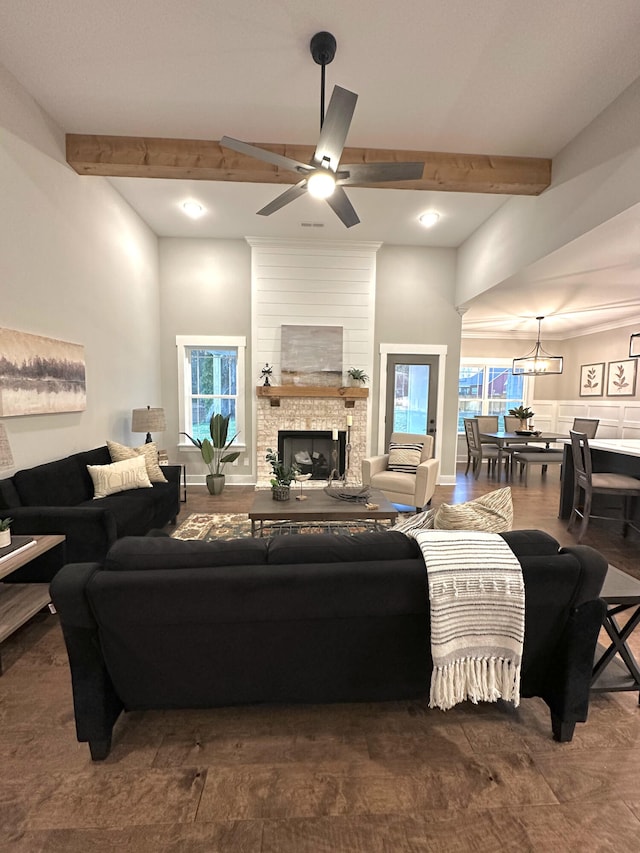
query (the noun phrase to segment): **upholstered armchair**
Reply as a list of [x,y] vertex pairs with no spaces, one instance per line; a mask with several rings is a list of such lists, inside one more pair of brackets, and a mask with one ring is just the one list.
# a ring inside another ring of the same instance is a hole
[[[433,458],[434,439],[432,435],[397,433],[392,433],[390,442],[392,470],[389,468],[390,453],[363,459],[362,464],[362,476],[363,484],[382,491],[391,503],[415,507],[420,511],[431,499],[435,490],[439,468],[439,461]],[[402,452],[402,446],[423,445],[418,450]],[[407,459],[410,464],[403,464],[403,459]],[[394,465],[394,459],[401,462]],[[415,464],[415,471],[411,470]]]

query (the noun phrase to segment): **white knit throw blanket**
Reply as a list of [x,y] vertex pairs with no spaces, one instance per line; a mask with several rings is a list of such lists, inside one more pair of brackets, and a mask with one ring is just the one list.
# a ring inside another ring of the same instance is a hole
[[467,699],[473,702],[507,700],[519,706],[525,601],[521,566],[506,542],[498,534],[475,531],[426,530],[416,535],[426,563],[430,603],[431,625],[431,647],[433,662],[429,706],[446,710]]

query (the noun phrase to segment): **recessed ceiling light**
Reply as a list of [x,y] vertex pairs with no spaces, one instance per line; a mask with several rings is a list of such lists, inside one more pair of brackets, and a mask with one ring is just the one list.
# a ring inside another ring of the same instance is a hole
[[206,211],[203,205],[194,200],[187,200],[182,203],[182,208],[185,214],[193,219],[197,219],[204,215]]
[[440,214],[434,211],[429,211],[422,214],[418,217],[420,223],[423,227],[428,228],[433,227],[440,218]]

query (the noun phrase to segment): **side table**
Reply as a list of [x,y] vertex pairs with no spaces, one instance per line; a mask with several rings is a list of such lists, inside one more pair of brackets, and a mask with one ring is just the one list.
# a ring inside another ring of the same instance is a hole
[[[50,604],[49,583],[0,583],[0,643],[42,609]],[[16,570],[48,551],[61,546],[61,566],[64,560],[63,556],[65,536],[57,534],[49,535],[33,535],[36,544],[0,561],[0,578],[6,577]],[[2,675],[2,660],[0,654],[0,675]]]
[[[606,610],[603,619],[603,626],[611,641],[609,647],[598,646],[592,676],[591,690],[595,692],[638,691],[640,704],[640,668],[627,642],[633,632],[640,622],[640,581],[609,564],[600,597],[606,602]],[[623,627],[619,624],[617,616],[628,611],[632,611]]]

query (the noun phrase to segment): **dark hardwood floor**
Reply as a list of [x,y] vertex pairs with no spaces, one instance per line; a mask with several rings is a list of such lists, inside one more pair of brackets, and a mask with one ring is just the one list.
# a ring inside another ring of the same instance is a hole
[[[113,751],[105,763],[91,763],[87,746],[76,742],[66,654],[56,616],[42,613],[3,644],[4,675],[0,679],[0,851],[64,851],[70,853],[178,851],[292,853],[459,851],[587,851],[640,850],[640,711],[637,694],[594,694],[587,724],[578,726],[572,744],[554,743],[547,708],[539,700],[523,700],[518,710],[505,705],[460,706],[446,713],[429,710],[424,702],[369,703],[360,705],[260,707],[127,714],[117,725]],[[555,470],[544,480],[532,470],[528,488],[512,485],[516,527],[545,529],[566,545],[574,541],[557,517],[559,486]],[[615,526],[594,523],[584,542],[602,551],[610,562],[640,578],[640,539],[634,534],[623,540]],[[247,512],[253,493],[252,487],[227,487],[223,495],[213,499],[204,488],[190,488],[180,519],[192,512]],[[460,473],[455,487],[439,487],[432,504],[462,502],[499,486],[483,472],[477,481]]]

